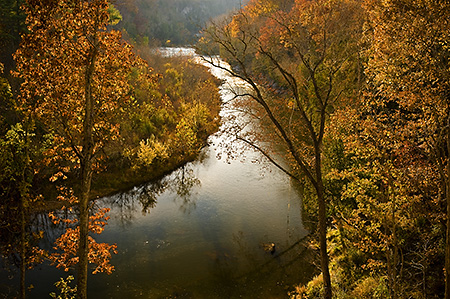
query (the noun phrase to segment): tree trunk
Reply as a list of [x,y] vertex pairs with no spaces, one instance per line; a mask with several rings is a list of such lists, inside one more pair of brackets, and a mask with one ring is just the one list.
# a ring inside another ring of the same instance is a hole
[[79,203],[79,243],[78,254],[79,260],[78,264],[77,295],[78,299],[87,299],[88,260],[89,246],[89,201],[92,176],[92,162],[94,151],[93,129],[94,121],[94,100],[92,92],[92,84],[97,54],[97,35],[93,36],[93,46],[86,69],[85,78],[85,116],[83,124],[83,134],[81,168],[81,181]]
[[326,206],[323,183],[320,177],[318,181],[317,192],[318,199],[319,229],[319,241],[320,247],[321,267],[323,280],[324,290],[324,299],[332,299],[331,279],[329,269],[329,259],[327,251],[327,239],[326,235],[327,231]]
[[27,256],[26,258],[28,244],[27,243],[27,234],[26,230],[27,220],[26,205],[25,201],[28,200],[29,192],[28,188],[26,184],[27,178],[27,172],[30,166],[29,145],[28,122],[25,122],[25,136],[24,134],[25,142],[25,163],[21,171],[21,181],[19,185],[20,191],[19,207],[20,209],[20,275],[20,299],[26,299],[26,274]]
[[26,275],[26,228],[25,209],[24,205],[23,198],[21,198],[20,203],[20,225],[21,229],[20,236],[20,297],[21,299],[25,299],[26,297],[26,283],[25,279]]
[[319,227],[319,238],[320,250],[321,266],[323,282],[324,292],[323,297],[326,299],[332,299],[332,295],[331,278],[329,268],[329,259],[327,249],[327,222],[326,207],[327,207],[325,195],[325,189],[322,176],[322,139],[324,134],[325,122],[325,111],[324,108],[321,112],[321,126],[319,132],[319,134],[315,140],[314,146],[315,150],[315,173],[316,183],[315,187],[317,195],[318,205]]
[[446,138],[447,152],[446,179],[446,198],[447,210],[446,231],[445,255],[445,298],[450,299],[450,127],[448,127],[450,124],[450,114],[448,118],[447,129],[447,134]]
[[91,169],[91,165],[83,165],[82,168],[81,196],[79,199],[79,232],[80,230],[78,254],[79,260],[78,264],[77,291],[77,298],[83,299],[87,298],[87,289],[88,267],[88,255],[89,249],[88,247],[89,243],[88,239],[89,227],[89,207],[88,205],[91,181],[92,173]]

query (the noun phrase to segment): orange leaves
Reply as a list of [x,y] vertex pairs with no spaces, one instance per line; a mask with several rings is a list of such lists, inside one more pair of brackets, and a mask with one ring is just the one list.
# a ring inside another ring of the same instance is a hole
[[34,265],[42,263],[44,259],[47,255],[47,252],[44,250],[37,247],[32,247],[31,249],[31,253],[27,259],[28,269],[32,269]]
[[62,253],[54,253],[49,256],[49,258],[56,267],[64,269],[64,271],[68,271],[74,265],[78,263],[78,259],[77,254],[79,233],[78,229],[67,228],[65,233],[56,240],[54,248],[62,250]]
[[393,1],[372,2],[369,24],[371,31],[369,36],[371,44],[370,50],[369,71],[379,87],[379,91],[390,98],[400,98],[400,102],[406,109],[427,108],[435,107],[439,111],[445,110],[445,101],[442,96],[444,90],[448,90],[448,79],[449,74],[448,65],[448,60],[441,59],[448,55],[448,48],[443,40],[449,40],[448,22],[447,17],[450,7],[447,2],[435,1],[414,0],[405,5],[404,1],[391,0]]
[[89,231],[99,234],[103,232],[104,228],[107,224],[107,220],[109,220],[109,216],[105,215],[111,210],[108,208],[103,208],[98,210],[95,214],[89,217]]
[[117,254],[117,245],[115,244],[110,245],[106,243],[97,243],[94,239],[90,237],[89,240],[90,241],[88,259],[89,257],[89,263],[96,264],[96,267],[92,273],[95,274],[102,272],[105,272],[106,274],[110,274],[114,271],[114,267],[109,262],[111,258],[111,253]]
[[52,182],[54,182],[59,178],[66,179],[67,177],[63,174],[64,173],[60,171],[58,172],[52,176],[49,180]]
[[284,28],[283,27],[279,25],[278,21],[272,18],[268,18],[265,22],[264,26],[260,28],[259,32],[261,44],[265,46],[265,47],[270,46],[271,43],[278,43],[285,32]]
[[[34,115],[47,126],[47,129],[53,131],[56,138],[60,138],[61,143],[57,143],[58,152],[53,152],[53,157],[64,155],[66,161],[75,160],[58,151],[68,147],[75,154],[82,152],[82,141],[81,134],[85,117],[85,72],[93,52],[97,52],[91,90],[96,102],[94,109],[94,142],[99,145],[98,153],[107,141],[116,139],[119,132],[116,116],[123,110],[119,109],[127,105],[131,88],[127,80],[132,67],[144,65],[143,61],[134,55],[130,46],[121,40],[120,31],[105,31],[109,16],[107,12],[108,2],[104,0],[70,2],[59,0],[52,6],[47,6],[41,3],[27,7],[30,33],[25,36],[21,45],[15,56],[18,68],[17,74],[23,81],[20,102],[23,111]],[[61,177],[58,173],[52,180]]]
[[256,1],[251,0],[245,7],[241,12],[233,16],[233,18],[228,27],[233,37],[237,37],[243,32],[249,33],[251,28],[257,28],[261,22],[268,18],[270,19],[279,12],[280,7],[277,1],[270,0]]
[[[78,263],[79,259],[77,255],[79,240],[79,226],[67,228],[65,233],[56,240],[54,249],[58,251],[52,254],[48,257],[56,267],[68,271]],[[114,268],[110,263],[111,255],[113,253],[117,253],[117,245],[114,244],[98,243],[90,236],[88,238],[89,245],[88,258],[90,264],[96,264],[93,274],[101,272],[111,274]],[[94,214],[89,217],[89,231],[92,233],[98,234],[102,233],[109,217],[105,215],[110,210],[105,208],[106,209],[100,209]],[[76,219],[62,219],[53,212],[49,214],[49,215],[53,223],[57,224],[64,223],[67,225],[73,225],[79,221]]]

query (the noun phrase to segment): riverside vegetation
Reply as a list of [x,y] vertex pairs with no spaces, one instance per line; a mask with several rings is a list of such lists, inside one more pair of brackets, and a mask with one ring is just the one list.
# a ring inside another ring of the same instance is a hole
[[[449,278],[450,268],[450,201],[449,58],[449,21],[450,6],[442,1],[426,0],[398,1],[308,0],[252,0],[241,10],[224,22],[211,24],[205,30],[198,48],[209,54],[215,51],[233,67],[229,74],[245,81],[251,90],[237,94],[236,103],[252,119],[264,128],[263,132],[243,130],[234,134],[237,140],[258,151],[304,187],[304,218],[311,231],[311,246],[318,252],[318,275],[307,284],[298,286],[290,293],[292,298],[450,298]],[[286,166],[271,145],[275,142],[286,153],[284,157],[290,165]]]
[[[303,186],[304,211],[310,231],[310,245],[318,254],[318,273],[308,284],[291,287],[291,298],[450,298],[450,189],[449,22],[450,7],[447,2],[435,0],[311,0],[253,0],[221,24],[211,24],[204,30],[198,48],[207,55],[219,53],[232,67],[229,74],[245,81],[251,88],[235,98],[236,104],[251,120],[253,116],[263,131],[233,130],[235,140],[262,152],[264,156]],[[103,177],[91,174],[111,170],[105,176],[129,178],[153,173],[169,160],[173,166],[191,159],[209,133],[217,128],[218,97],[215,82],[199,67],[184,61],[174,62],[151,58],[143,47],[140,53],[154,69],[150,67],[114,35],[106,35],[117,13],[106,1],[70,2],[64,11],[64,2],[28,1],[29,7],[43,4],[42,10],[28,10],[28,36],[17,53],[19,81],[6,74],[0,83],[2,123],[1,173],[2,219],[22,219],[18,224],[2,221],[2,253],[18,253],[21,272],[47,255],[31,245],[40,235],[26,228],[27,215],[51,192],[78,204],[78,216],[86,218],[86,206],[78,203],[78,197],[94,196]],[[74,229],[60,241],[62,255],[51,257],[65,266],[72,266],[78,255],[89,252],[71,240],[84,234]],[[98,244],[89,246],[91,260],[107,273],[113,269],[107,262],[114,245]],[[105,223],[105,211],[97,211],[89,221],[84,221],[85,231],[101,232]],[[84,48],[84,59],[65,62],[71,55],[61,55],[60,46]],[[8,2],[9,21],[20,24],[24,17],[16,3]],[[290,166],[284,166],[271,144],[276,140]],[[77,72],[56,73],[60,64],[79,71],[77,79],[69,76]],[[67,95],[67,107],[56,106],[53,100]],[[68,113],[67,123],[58,123],[57,113]],[[93,106],[99,118],[87,119],[84,111],[92,111]],[[84,298],[85,281],[77,284],[79,297]],[[56,17],[48,21],[40,15],[44,10]],[[94,99],[92,108],[78,99]],[[126,186],[134,183],[125,180],[114,184]],[[16,50],[19,44],[12,39],[9,45]],[[37,80],[43,74],[54,81]],[[54,66],[55,73],[46,73],[48,66]],[[78,89],[63,89],[69,82]],[[108,186],[101,193],[109,193],[115,186]],[[116,51],[109,56],[104,54],[115,46]],[[75,13],[68,18],[60,18],[69,11]],[[54,191],[44,190],[43,186],[55,186]],[[25,296],[24,276],[20,293]],[[190,76],[194,68],[199,75]],[[99,70],[96,63],[106,67]]]
[[[108,261],[117,246],[96,242],[91,235],[102,232],[107,222],[106,209],[96,208],[89,199],[131,187],[162,175],[193,159],[205,143],[208,136],[218,129],[220,102],[217,80],[208,73],[206,68],[182,59],[167,59],[146,54],[148,60],[152,59],[154,68],[136,54],[130,45],[121,39],[121,33],[110,28],[121,18],[119,12],[106,1],[37,1],[29,0],[19,7],[17,2],[6,4],[5,10],[10,21],[17,18],[17,32],[24,32],[14,55],[15,67],[9,65],[1,82],[1,138],[0,163],[2,170],[0,178],[2,232],[1,247],[3,256],[14,259],[15,254],[20,255],[20,298],[26,297],[25,270],[45,259],[66,270],[77,267],[77,298],[87,298],[88,264],[96,264],[93,273],[103,272],[110,273],[114,268]],[[62,217],[57,213],[49,213],[54,224],[64,223],[68,229],[55,241],[55,252],[46,252],[36,247],[36,242],[44,232],[34,232],[30,225],[30,215],[40,207],[46,210],[51,200],[58,200],[67,217]]]

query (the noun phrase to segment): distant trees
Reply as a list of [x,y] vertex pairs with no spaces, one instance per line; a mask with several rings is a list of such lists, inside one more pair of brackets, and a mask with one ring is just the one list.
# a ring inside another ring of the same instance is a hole
[[[123,29],[128,35],[128,36],[139,44],[151,43],[153,45],[186,45],[194,43],[198,38],[198,34],[202,26],[212,18],[229,12],[234,9],[239,8],[239,0],[211,0],[207,1],[189,0],[176,1],[172,0],[120,0],[115,3],[123,16],[123,21],[119,24],[119,28]],[[241,2],[245,3],[248,2],[244,0]]]
[[[359,1],[266,1],[252,1],[241,11],[235,15],[230,23],[223,26],[212,26],[205,30],[204,41],[219,45],[221,54],[232,66],[231,70],[225,69],[233,76],[244,80],[248,85],[250,90],[242,92],[237,91],[237,105],[248,112],[247,117],[256,116],[256,120],[264,127],[263,135],[253,130],[244,130],[236,132],[235,138],[260,151],[273,163],[293,178],[299,181],[305,180],[313,189],[317,201],[321,264],[325,298],[331,298],[332,294],[326,236],[328,223],[327,216],[328,201],[324,184],[323,161],[323,142],[330,115],[343,99],[356,98],[359,73],[358,46],[362,25],[362,11]],[[274,144],[281,145],[286,151],[291,168],[284,166],[273,151]]]
[[220,108],[220,99],[217,86],[219,82],[208,73],[205,67],[191,62],[184,58],[167,58],[143,52],[143,56],[154,68],[155,73],[160,73],[157,80],[149,86],[148,82],[137,80],[133,82],[135,95],[135,99],[129,108],[129,119],[123,122],[121,130],[125,141],[124,157],[140,175],[152,169],[166,167],[163,165],[179,164],[196,156],[210,134],[218,129],[220,122],[218,115]]

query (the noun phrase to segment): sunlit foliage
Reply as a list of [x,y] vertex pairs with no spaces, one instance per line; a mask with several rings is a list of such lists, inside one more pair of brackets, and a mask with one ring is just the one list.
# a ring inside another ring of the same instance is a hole
[[[317,209],[320,261],[324,286],[323,297],[332,298],[332,289],[329,268],[326,234],[328,224],[327,215],[327,196],[324,184],[323,159],[325,131],[329,122],[329,115],[346,99],[356,99],[358,92],[359,65],[359,41],[362,31],[363,11],[358,1],[265,1],[251,1],[226,24],[211,26],[205,30],[202,49],[206,50],[211,42],[220,47],[220,55],[232,66],[231,70],[210,61],[214,65],[228,72],[233,76],[246,82],[249,90],[236,93],[236,107],[246,113],[243,127],[236,126],[232,132],[234,138],[261,152],[273,163],[294,179],[311,187]],[[290,168],[285,167],[274,152],[274,144],[284,148]],[[264,128],[263,132],[245,129],[246,117],[256,122]]]

